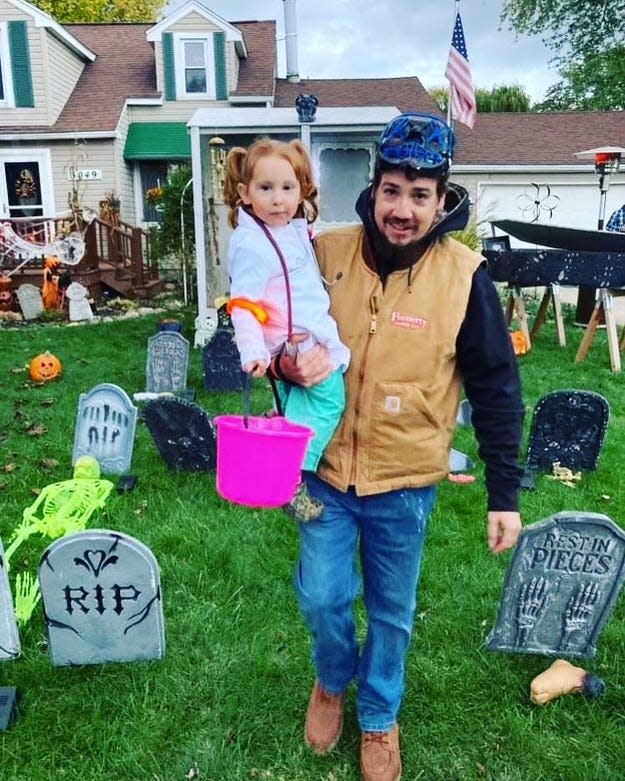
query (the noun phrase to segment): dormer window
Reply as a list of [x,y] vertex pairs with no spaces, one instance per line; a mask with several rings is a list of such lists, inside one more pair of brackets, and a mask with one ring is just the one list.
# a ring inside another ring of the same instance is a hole
[[212,34],[207,35],[187,34],[178,33],[174,37],[176,65],[176,91],[179,98],[193,99],[198,97],[215,100],[216,95],[213,38]]
[[225,61],[225,36],[223,32],[205,33],[174,33],[164,32],[162,36],[164,80],[164,96],[166,100],[227,100],[228,96]]

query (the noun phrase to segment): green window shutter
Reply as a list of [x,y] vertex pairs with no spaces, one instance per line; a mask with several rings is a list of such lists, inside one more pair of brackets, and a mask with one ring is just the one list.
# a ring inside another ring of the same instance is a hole
[[215,73],[216,100],[228,100],[228,91],[226,79],[225,35],[223,32],[215,32],[213,35],[213,41]]
[[175,73],[174,56],[173,37],[172,33],[164,32],[162,35],[163,65],[164,69],[164,92],[165,100],[176,100],[176,86]]
[[34,101],[29,49],[27,25],[26,21],[10,21],[8,25],[8,33],[13,85],[16,107],[34,107]]

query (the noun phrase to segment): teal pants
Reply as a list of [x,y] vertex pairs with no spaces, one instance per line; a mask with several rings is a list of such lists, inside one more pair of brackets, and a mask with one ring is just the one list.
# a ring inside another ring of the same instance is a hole
[[339,368],[328,379],[317,385],[309,388],[278,382],[277,386],[284,415],[290,421],[310,427],[316,434],[309,444],[302,469],[311,471],[315,471],[322,455],[341,419],[345,404],[345,389],[343,373]]

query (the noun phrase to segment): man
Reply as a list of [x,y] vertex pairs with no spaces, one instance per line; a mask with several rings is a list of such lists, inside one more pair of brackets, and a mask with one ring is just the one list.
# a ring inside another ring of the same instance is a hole
[[613,212],[608,221],[606,226],[606,230],[612,232],[625,232],[625,204]]
[[[446,183],[455,139],[450,128],[437,117],[411,113],[392,120],[381,136],[372,185],[361,194],[356,208],[363,225],[335,230],[318,236],[316,247],[321,270],[330,287],[331,312],[353,357],[346,375],[347,405],[342,423],[325,452],[318,473],[306,476],[310,493],[325,504],[321,519],[300,526],[300,556],[295,581],[300,607],[312,637],[316,678],[305,721],[305,742],[319,755],[332,750],[341,735],[346,690],[353,679],[357,682],[356,706],[361,733],[361,768],[363,781],[399,781],[401,770],[397,717],[404,688],[404,668],[416,606],[416,594],[427,522],[433,506],[437,484],[447,477],[449,452],[462,383],[472,407],[472,418],[486,470],[488,498],[487,541],[493,554],[513,547],[521,530],[518,502],[521,469],[517,462],[523,414],[518,371],[498,296],[479,255],[445,234],[467,225],[469,203],[465,189]],[[275,373],[301,385],[319,383],[331,371],[324,348],[318,345],[295,360],[284,353],[273,367]],[[368,626],[364,647],[358,648],[351,608],[361,586],[354,559],[360,552]]]

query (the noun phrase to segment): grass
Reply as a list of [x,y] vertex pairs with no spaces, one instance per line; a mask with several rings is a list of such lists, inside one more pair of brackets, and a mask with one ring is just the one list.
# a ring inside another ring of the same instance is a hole
[[[301,623],[290,582],[297,555],[296,527],[279,511],[255,511],[227,504],[215,494],[214,474],[168,473],[144,425],[138,424],[131,469],[139,478],[134,493],[111,495],[104,510],[92,518],[90,526],[124,531],[150,546],[160,564],[168,649],[162,661],[57,668],[50,664],[40,609],[21,631],[22,657],[0,665],[0,686],[18,686],[23,695],[21,713],[10,730],[0,733],[1,781],[183,781],[197,776],[203,781],[357,781],[359,736],[350,695],[343,739],[332,756],[317,759],[302,744],[302,721],[313,676],[308,636]],[[569,695],[541,708],[529,703],[529,683],[551,661],[540,656],[487,653],[483,642],[494,623],[505,570],[511,554],[493,558],[485,549],[485,502],[480,468],[474,485],[442,484],[430,527],[420,592],[419,614],[407,668],[406,694],[401,715],[405,781],[620,781],[625,774],[625,688],[625,635],[622,598],[600,638],[596,659],[579,663],[603,677],[609,688],[599,701]],[[78,395],[101,382],[114,382],[131,394],[145,387],[146,340],[155,332],[158,314],[136,320],[72,327],[0,328],[0,536],[5,542],[39,487],[71,477],[71,454]],[[522,512],[526,525],[563,510],[602,511],[622,526],[625,484],[621,477],[625,400],[624,375],[611,373],[605,334],[598,334],[585,363],[573,363],[581,334],[567,313],[568,347],[560,348],[550,321],[542,329],[531,352],[520,360],[529,429],[532,408],[545,392],[563,388],[593,389],[607,396],[612,416],[599,466],[572,489],[539,476],[535,491],[522,494]],[[192,350],[188,382],[199,404],[211,413],[242,410],[240,394],[213,394],[203,389],[199,351]],[[64,362],[64,378],[44,385],[31,384],[25,368],[31,357],[47,348]],[[10,574],[35,570],[48,541],[32,538],[15,553]],[[461,429],[454,445],[474,457],[477,449],[471,430]],[[270,404],[269,390],[258,383],[253,406],[258,412]],[[193,311],[182,311],[183,333],[192,341]],[[45,434],[29,436],[31,425],[45,425]]]

